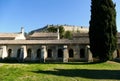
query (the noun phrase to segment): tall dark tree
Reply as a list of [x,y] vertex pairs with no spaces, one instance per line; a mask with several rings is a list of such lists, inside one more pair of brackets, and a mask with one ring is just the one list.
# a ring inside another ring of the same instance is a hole
[[117,47],[117,40],[116,33],[117,35],[116,20],[116,14],[115,5],[112,0],[91,0],[91,15],[90,26],[89,31],[90,45],[90,49],[93,55],[93,57],[99,57],[99,59],[103,61],[108,60],[114,59],[112,57],[112,55],[113,53]]

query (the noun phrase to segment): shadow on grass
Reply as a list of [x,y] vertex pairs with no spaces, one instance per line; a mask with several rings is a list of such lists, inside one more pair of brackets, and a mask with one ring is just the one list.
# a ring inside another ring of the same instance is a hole
[[120,80],[120,70],[98,70],[84,69],[55,69],[52,71],[50,70],[46,71],[40,70],[36,71],[32,71],[32,72],[37,73],[47,74],[60,76],[73,77],[81,77],[93,79],[109,79]]
[[6,61],[3,60],[1,61],[0,62],[1,63],[6,63],[15,64],[13,63],[18,64],[60,64],[73,65],[83,65],[92,64],[96,64],[105,63],[103,62],[66,62],[68,63],[60,62],[40,62],[32,61],[28,61],[22,62],[21,60],[21,62],[17,60],[9,60],[11,61],[7,60],[9,61],[4,60]]

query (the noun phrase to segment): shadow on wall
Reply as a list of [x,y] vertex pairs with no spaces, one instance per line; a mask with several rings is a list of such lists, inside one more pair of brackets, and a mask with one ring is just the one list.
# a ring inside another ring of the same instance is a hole
[[51,70],[45,71],[41,70],[35,71],[31,71],[35,73],[50,74],[59,76],[74,77],[81,77],[93,79],[109,79],[116,80],[120,80],[120,70],[98,70],[84,69],[54,69],[54,71],[49,71]]

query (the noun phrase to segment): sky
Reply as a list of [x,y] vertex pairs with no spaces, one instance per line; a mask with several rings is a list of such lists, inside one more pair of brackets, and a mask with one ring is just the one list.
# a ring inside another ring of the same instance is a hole
[[[57,24],[62,25],[66,24],[70,25],[81,26],[89,27],[90,16],[91,14],[90,9],[91,11],[90,5],[91,7],[91,0],[0,0],[0,32],[19,32],[21,29],[21,27],[24,27],[25,31],[25,32],[29,32],[36,29],[43,27],[48,24],[52,24],[57,25]],[[118,0],[113,0],[116,5],[117,19],[116,17],[117,24],[117,28],[120,33],[120,1]]]

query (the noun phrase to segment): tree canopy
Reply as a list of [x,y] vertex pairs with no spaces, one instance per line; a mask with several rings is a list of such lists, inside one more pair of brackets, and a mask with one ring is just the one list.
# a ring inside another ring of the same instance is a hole
[[93,57],[99,57],[100,60],[110,60],[112,59],[112,55],[115,50],[116,50],[117,46],[117,39],[116,34],[117,36],[116,20],[116,14],[115,5],[112,0],[92,0],[91,3],[91,17],[89,31],[90,45],[90,49],[93,55]]
[[72,39],[73,35],[72,37],[72,32],[70,31],[66,31],[64,35],[64,38]]
[[53,26],[46,29],[48,30],[46,31],[51,32],[55,32],[53,33],[57,32],[57,28],[59,28],[60,38],[63,38],[64,37],[64,33],[65,31],[64,27],[60,26],[56,27]]

